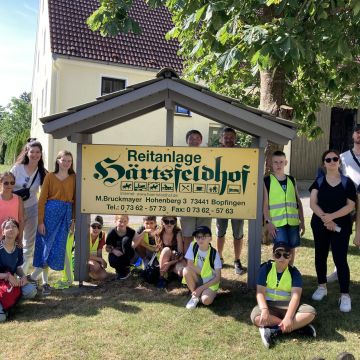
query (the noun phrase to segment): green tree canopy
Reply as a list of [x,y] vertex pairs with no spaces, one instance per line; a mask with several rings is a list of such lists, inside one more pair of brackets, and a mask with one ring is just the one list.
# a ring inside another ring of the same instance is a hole
[[[295,119],[299,124],[299,130],[309,138],[315,138],[321,130],[316,125],[315,113],[321,103],[351,107],[358,107],[360,102],[360,50],[359,45],[360,23],[360,0],[209,0],[145,0],[153,7],[166,5],[173,16],[174,27],[166,37],[178,39],[185,65],[184,74],[188,79],[195,81],[204,81],[212,90],[235,97],[246,103],[259,107],[276,115],[282,115],[280,105],[288,105],[294,109]],[[100,8],[87,20],[93,30],[100,30],[103,35],[114,35],[122,31],[140,32],[140,27],[127,15],[133,0],[100,0]]]
[[5,146],[1,146],[5,154],[2,153],[3,161],[7,163],[12,163],[29,136],[31,125],[31,115],[32,111],[31,104],[31,94],[24,91],[18,98],[14,97],[12,98],[10,103],[4,108],[0,109],[0,143]]

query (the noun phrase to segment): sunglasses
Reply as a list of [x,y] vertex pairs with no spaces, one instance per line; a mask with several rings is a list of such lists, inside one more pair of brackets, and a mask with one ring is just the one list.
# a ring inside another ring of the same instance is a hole
[[164,219],[163,222],[164,224],[169,225],[175,225],[176,224],[176,220],[168,220]]
[[97,229],[101,230],[102,228],[102,226],[93,224],[92,226],[91,224],[91,228],[93,229]]
[[336,156],[334,157],[325,158],[325,162],[330,163],[331,161],[336,162],[340,161],[339,160],[339,157]]
[[7,186],[12,185],[12,186],[15,185],[15,181],[12,181],[8,182],[10,181],[6,181],[2,183],[4,184],[3,185]]
[[276,251],[274,254],[274,257],[277,259],[281,259],[279,258],[284,257],[284,259],[289,259],[291,254],[287,252]]

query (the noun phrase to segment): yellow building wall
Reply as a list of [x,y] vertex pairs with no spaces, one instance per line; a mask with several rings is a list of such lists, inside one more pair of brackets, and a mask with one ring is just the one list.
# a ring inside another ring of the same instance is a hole
[[[101,95],[101,77],[124,79],[127,86],[156,78],[156,72],[127,67],[109,65],[93,62],[69,59],[58,58],[53,61],[52,69],[51,98],[51,106],[47,115],[64,111],[71,107],[92,101]],[[101,144],[166,145],[166,109],[160,109],[93,135],[93,144]],[[185,135],[188,130],[197,128],[203,135],[204,145],[207,144],[210,120],[192,112],[191,116],[174,115],[174,146],[186,146]],[[66,139],[53,139],[48,135],[43,133],[40,121],[35,121],[32,130],[34,135],[40,139],[46,146],[49,159],[45,158],[50,170],[52,169],[53,159],[60,150],[66,149],[76,154],[76,144],[72,144]]]

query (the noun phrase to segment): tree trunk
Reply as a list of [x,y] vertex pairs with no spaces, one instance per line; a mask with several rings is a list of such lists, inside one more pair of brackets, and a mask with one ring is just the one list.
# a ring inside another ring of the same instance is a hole
[[[287,106],[283,105],[284,101],[285,77],[285,72],[280,68],[276,68],[276,69],[260,71],[260,110],[266,111],[275,116],[279,116],[285,119],[292,119],[293,109]],[[267,145],[265,152],[265,175],[269,174],[271,167],[271,154],[277,150],[283,150],[283,146],[269,142]]]

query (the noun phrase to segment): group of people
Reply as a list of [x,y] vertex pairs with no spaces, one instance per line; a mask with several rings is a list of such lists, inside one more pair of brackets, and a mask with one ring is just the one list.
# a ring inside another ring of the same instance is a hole
[[[252,310],[251,318],[254,324],[258,326],[263,343],[268,348],[272,343],[275,336],[298,329],[312,336],[316,336],[315,328],[310,324],[317,313],[312,306],[300,303],[302,284],[300,272],[293,266],[295,258],[295,248],[300,245],[300,237],[305,231],[303,209],[294,178],[284,173],[287,162],[285,154],[279,150],[272,154],[271,161],[272,173],[264,179],[264,190],[263,211],[265,227],[274,242],[273,251],[274,262],[263,263],[258,274],[257,289],[257,306]],[[315,264],[318,286],[312,295],[313,301],[321,301],[327,294],[327,283],[338,280],[340,293],[339,302],[339,310],[346,313],[351,311],[351,298],[349,293],[350,273],[347,257],[350,236],[352,232],[354,219],[356,219],[356,229],[354,244],[360,248],[360,211],[355,212],[356,205],[359,201],[360,183],[360,125],[356,124],[353,130],[352,138],[354,143],[353,148],[341,154],[335,150],[327,150],[322,154],[320,167],[315,180],[310,187],[310,206],[313,212],[311,220],[315,251]],[[335,272],[327,276],[327,259],[331,248],[335,268]]]
[[[73,158],[71,153],[67,151],[60,151],[56,158],[54,172],[49,172],[45,169],[42,154],[42,144],[35,139],[30,139],[24,147],[11,170],[0,175],[0,221],[1,225],[0,256],[0,321],[4,321],[8,310],[13,306],[20,297],[33,298],[37,293],[37,280],[42,276],[42,291],[44,295],[49,295],[51,291],[48,279],[49,267],[55,270],[63,270],[65,262],[70,260],[66,258],[66,245],[69,233],[74,231],[75,214],[74,210],[75,198],[75,173],[73,169]],[[30,266],[33,266],[33,272],[29,274]],[[38,198],[40,186],[42,190]]]
[[[75,214],[75,176],[72,153],[62,150],[55,159],[55,172],[47,172],[42,157],[42,145],[32,138],[25,146],[10,171],[0,175],[0,287],[0,321],[6,320],[6,312],[21,295],[26,298],[34,297],[37,292],[37,281],[42,277],[42,294],[46,296],[51,293],[48,277],[48,269],[66,272],[60,288],[70,286],[72,279],[71,253],[65,249],[69,246],[69,236],[74,232]],[[125,215],[115,215],[115,227],[106,234],[103,230],[103,218],[99,215],[91,222],[89,231],[90,251],[88,263],[90,278],[100,281],[107,277],[107,264],[102,255],[104,246],[108,254],[108,264],[115,269],[118,280],[125,280],[130,274],[131,265],[142,260],[145,275],[154,274],[158,288],[165,288],[172,275],[179,278],[190,289],[191,297],[185,307],[192,310],[200,302],[209,306],[214,300],[220,285],[224,243],[229,219],[216,219],[217,247],[212,247],[211,218],[181,217],[179,223],[177,217],[169,215],[162,217],[159,225],[155,216],[145,216],[141,227],[136,231],[129,226],[129,217]],[[316,337],[315,328],[310,324],[317,313],[312,306],[300,303],[302,288],[301,274],[295,266],[295,250],[300,244],[300,238],[305,232],[304,214],[295,179],[285,173],[286,157],[282,151],[276,151],[271,156],[271,175],[264,177],[264,190],[263,207],[264,225],[273,242],[273,259],[261,265],[257,283],[257,305],[251,313],[251,320],[259,328],[262,340],[266,348],[270,346],[275,336],[297,330]],[[350,273],[347,258],[349,240],[353,225],[354,212],[360,180],[360,125],[356,125],[353,132],[354,148],[340,155],[336,150],[326,150],[322,156],[321,167],[310,189],[310,206],[313,211],[311,222],[315,247],[315,268],[319,285],[312,296],[313,301],[321,301],[327,294],[326,282],[338,278],[340,289],[340,312],[351,312],[351,299],[349,293]],[[240,261],[244,232],[242,219],[231,219],[234,251],[234,269],[236,274],[241,275],[246,271]],[[236,147],[236,132],[231,128],[224,128],[220,137],[220,147]],[[196,130],[190,130],[186,136],[187,145],[195,147],[202,144],[202,134]],[[327,258],[331,247],[336,272],[327,277]],[[357,212],[355,244],[360,247],[360,216]],[[29,274],[31,264],[34,270]]]

